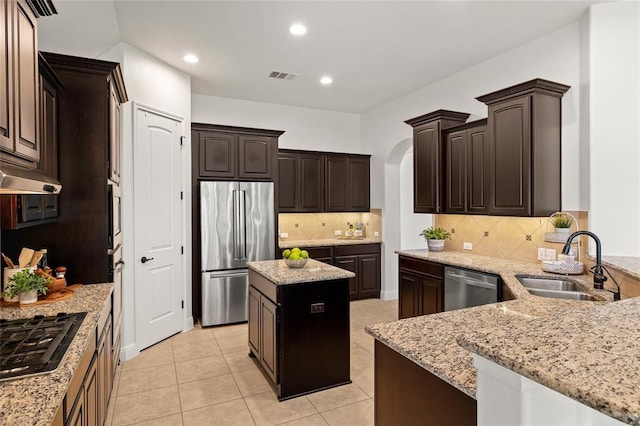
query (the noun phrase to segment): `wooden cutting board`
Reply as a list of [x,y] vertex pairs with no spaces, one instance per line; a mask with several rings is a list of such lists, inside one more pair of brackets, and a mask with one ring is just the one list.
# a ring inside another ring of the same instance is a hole
[[[24,305],[25,307],[29,306],[33,306],[44,305],[70,299],[74,295],[76,290],[82,287],[82,284],[75,284],[65,288],[61,291],[44,296],[39,296],[38,301],[32,304]],[[0,302],[0,306],[7,307],[13,306],[18,307],[20,306],[19,302],[6,302],[2,299]]]

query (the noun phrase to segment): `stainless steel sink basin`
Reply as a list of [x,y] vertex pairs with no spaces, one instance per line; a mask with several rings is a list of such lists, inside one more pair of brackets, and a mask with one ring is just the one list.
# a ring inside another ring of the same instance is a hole
[[531,277],[527,277],[517,276],[518,280],[528,289],[554,290],[559,291],[581,291],[581,288],[575,282],[561,279],[545,278]]
[[597,299],[594,296],[583,291],[577,283],[569,280],[563,279],[546,278],[523,276],[517,276],[517,278],[530,293],[537,296],[562,299],[579,300],[585,300],[592,301]]

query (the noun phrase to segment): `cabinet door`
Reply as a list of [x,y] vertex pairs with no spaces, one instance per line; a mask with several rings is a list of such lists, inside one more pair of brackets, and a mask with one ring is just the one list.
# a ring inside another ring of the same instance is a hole
[[477,214],[487,214],[487,199],[489,146],[486,131],[486,125],[479,128],[467,130],[467,212]]
[[199,162],[199,177],[213,177],[232,178],[236,176],[237,142],[236,144],[237,136],[226,133],[217,132],[199,131],[198,136]]
[[[46,79],[40,76],[40,136],[41,160],[39,163],[39,169],[47,175],[57,179],[58,175],[57,134],[57,121],[58,117],[57,108],[57,90]],[[58,195],[43,195],[43,219],[53,218],[58,217]]]
[[19,197],[19,201],[21,204],[21,215],[20,222],[27,222],[41,220],[43,219],[44,211],[44,196],[40,195],[24,195]]
[[260,361],[267,373],[274,383],[278,384],[277,376],[278,372],[277,367],[278,360],[277,341],[277,306],[261,294],[260,298],[261,314],[261,342]]
[[440,178],[441,170],[441,147],[440,125],[437,121],[414,128],[414,213],[439,213],[442,211],[441,197],[441,182]]
[[490,205],[488,211],[490,215],[523,216],[530,215],[531,206],[530,197],[531,177],[530,173],[531,139],[530,95],[517,98],[489,106],[490,195]]
[[238,165],[239,169],[238,177],[254,180],[264,180],[273,178],[273,162],[277,153],[277,144],[274,139],[270,137],[247,135],[239,135],[238,138],[239,161]]
[[416,275],[408,272],[400,271],[399,278],[399,300],[398,304],[399,312],[399,319],[414,317],[419,315],[418,303],[420,301],[420,288],[418,284],[418,279]]
[[380,255],[376,254],[371,254],[367,255],[362,255],[358,256],[358,274],[357,281],[359,286],[358,293],[360,296],[369,295],[374,295],[379,298],[380,288]]
[[349,191],[347,200],[348,200],[347,210],[352,211],[369,212],[370,208],[370,162],[369,158],[355,157],[350,156],[348,159],[348,189]]
[[325,204],[324,189],[325,182],[324,173],[324,156],[319,154],[311,154],[301,153],[299,156],[299,200],[298,211],[303,212],[320,212],[324,211]]
[[334,261],[333,248],[332,246],[326,246],[322,247],[310,247],[305,249],[308,251],[309,257],[315,260],[332,265]]
[[356,276],[349,279],[349,288],[350,296],[359,296],[358,290],[359,286],[358,281],[359,277],[358,270],[358,256],[345,256],[335,257],[335,266],[352,272],[356,274]]
[[260,315],[261,311],[260,298],[260,293],[255,290],[252,286],[249,287],[248,310],[248,331],[249,329],[248,342],[251,350],[258,359],[260,359]]
[[446,198],[446,213],[464,213],[466,210],[466,180],[467,158],[466,152],[467,142],[467,134],[466,129],[449,133],[446,136]]
[[98,347],[97,365],[98,371],[98,413],[98,424],[103,424],[107,414],[107,408],[112,386],[112,355],[111,351],[112,339],[112,331],[111,318],[109,318]]
[[99,374],[96,359],[95,357],[89,369],[84,383],[85,397],[86,425],[99,425],[103,424],[102,420],[100,417],[100,405]]
[[443,281],[434,279],[430,277],[424,277],[420,276],[421,296],[421,309],[420,314],[423,315],[441,312],[443,311]]
[[68,426],[88,426],[86,408],[85,389],[84,387],[80,387],[77,398],[70,413],[66,423],[64,423]]
[[11,41],[11,36],[13,27],[12,22],[13,10],[15,6],[15,2],[11,1],[2,1],[0,4],[0,36],[0,47],[2,54],[2,59],[0,62],[0,148],[13,152],[13,84],[12,80],[13,60],[13,47]]
[[113,182],[118,183],[120,182],[120,173],[121,161],[120,157],[121,153],[120,126],[120,104],[115,90],[115,86],[111,83],[109,85],[109,152],[110,178]]
[[39,82],[38,69],[37,26],[36,19],[26,2],[16,1],[14,28],[14,65],[15,115],[17,135],[16,133],[15,150],[16,154],[31,160],[38,161],[40,156],[39,149]]
[[325,197],[325,203],[326,211],[337,211],[342,212],[347,211],[349,205],[348,194],[348,160],[346,156],[326,156]]
[[297,212],[299,204],[299,193],[298,189],[300,180],[299,172],[299,158],[298,154],[280,152],[278,156],[278,196],[279,212]]

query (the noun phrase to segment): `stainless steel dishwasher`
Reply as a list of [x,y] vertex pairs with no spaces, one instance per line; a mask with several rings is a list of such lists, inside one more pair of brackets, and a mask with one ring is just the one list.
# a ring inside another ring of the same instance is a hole
[[444,310],[447,311],[465,308],[498,302],[501,298],[501,291],[500,278],[494,275],[452,267],[445,267],[444,292]]

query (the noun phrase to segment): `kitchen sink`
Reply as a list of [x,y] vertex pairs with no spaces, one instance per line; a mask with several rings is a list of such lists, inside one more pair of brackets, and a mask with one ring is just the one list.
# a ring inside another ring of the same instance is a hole
[[525,276],[518,276],[516,277],[531,294],[542,297],[575,300],[585,300],[592,301],[596,300],[594,296],[583,291],[576,282],[565,279],[546,278]]

